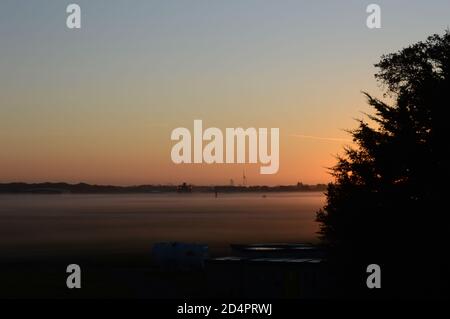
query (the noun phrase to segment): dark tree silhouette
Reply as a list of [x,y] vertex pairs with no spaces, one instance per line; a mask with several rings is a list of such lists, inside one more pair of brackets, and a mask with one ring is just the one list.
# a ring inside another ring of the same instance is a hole
[[358,128],[351,131],[356,147],[348,147],[331,170],[334,180],[327,188],[327,203],[317,214],[321,239],[330,246],[331,260],[344,267],[341,273],[347,284],[356,294],[368,290],[365,284],[365,267],[371,263],[380,264],[383,276],[381,293],[391,296],[448,296],[450,269],[448,261],[450,228],[448,194],[449,171],[448,111],[450,107],[450,30],[441,35],[433,35],[423,42],[419,42],[392,54],[384,55],[376,66],[379,70],[375,77],[385,90],[384,99],[392,101],[387,103],[366,93],[368,102],[375,110],[374,115],[368,115],[367,120],[360,120]]

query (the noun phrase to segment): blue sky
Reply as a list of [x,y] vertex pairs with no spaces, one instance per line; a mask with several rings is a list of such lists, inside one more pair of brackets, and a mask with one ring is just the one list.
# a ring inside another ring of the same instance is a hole
[[[450,1],[374,1],[382,8],[382,29],[370,30],[365,26],[367,1],[294,1],[238,0],[216,1],[199,0],[131,1],[100,0],[78,1],[42,0],[38,1],[2,0],[0,4],[0,102],[1,148],[6,151],[0,162],[8,171],[0,173],[0,179],[58,180],[124,183],[154,182],[176,182],[198,176],[198,182],[216,182],[229,180],[222,175],[241,175],[241,167],[202,169],[203,174],[191,169],[174,168],[168,159],[171,128],[191,125],[194,119],[203,119],[207,126],[228,127],[281,127],[282,148],[280,174],[270,177],[253,176],[260,183],[290,183],[299,179],[309,182],[327,181],[324,167],[332,164],[342,145],[319,139],[328,137],[338,140],[348,138],[343,130],[355,126],[354,119],[369,111],[360,90],[382,95],[374,79],[374,65],[382,54],[395,51],[435,33],[441,33],[450,25]],[[82,12],[82,29],[77,31],[66,29],[66,6],[72,2],[80,4]],[[295,138],[295,136],[317,136],[318,139]]]

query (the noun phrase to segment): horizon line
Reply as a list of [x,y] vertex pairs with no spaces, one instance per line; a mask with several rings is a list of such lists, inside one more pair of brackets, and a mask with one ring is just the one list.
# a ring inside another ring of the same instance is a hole
[[43,182],[1,182],[0,180],[0,185],[19,184],[33,185],[46,184],[64,184],[72,186],[81,185],[95,186],[102,187],[134,187],[151,186],[155,187],[162,186],[177,186],[185,184],[190,186],[201,187],[212,187],[216,186],[237,187],[273,187],[294,186],[298,186],[299,184],[303,186],[309,186],[326,185],[330,182],[316,183],[311,183],[313,184],[299,182],[292,184],[286,184],[268,185],[260,184],[246,185],[238,184],[234,185],[224,184],[194,184],[186,182],[178,183],[172,183],[146,184],[135,184],[125,185],[103,184],[94,184],[83,182],[72,182],[74,183],[58,181],[60,182],[53,182],[49,181]]

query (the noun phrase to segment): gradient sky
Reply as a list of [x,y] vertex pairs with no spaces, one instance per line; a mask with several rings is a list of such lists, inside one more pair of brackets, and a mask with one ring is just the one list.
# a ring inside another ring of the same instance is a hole
[[[343,130],[357,126],[354,119],[362,117],[362,112],[371,112],[360,90],[380,96],[381,92],[373,77],[374,65],[382,54],[396,51],[433,33],[441,33],[450,25],[450,1],[334,1],[240,0],[214,1],[204,0],[118,1],[106,0],[48,1],[0,0],[0,182],[23,181],[31,182],[58,181],[110,184],[179,183],[183,181],[198,184],[228,184],[231,178],[240,183],[244,167],[250,184],[279,184],[328,182],[330,178],[325,168],[331,166],[349,137]],[[205,127],[280,127],[280,169],[277,175],[259,175],[259,165],[174,165],[170,158],[170,132],[177,127],[193,128],[193,119],[202,119]],[[66,28],[66,6],[74,1],[82,8],[82,29],[74,31]],[[382,29],[370,30],[365,25],[367,4],[376,2],[382,7]]]

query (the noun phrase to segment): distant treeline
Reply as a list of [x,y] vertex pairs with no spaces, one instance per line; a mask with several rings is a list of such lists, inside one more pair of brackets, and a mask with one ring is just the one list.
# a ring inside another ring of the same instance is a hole
[[[149,185],[127,186],[97,185],[92,185],[84,183],[73,184],[63,183],[37,183],[33,184],[27,183],[0,183],[0,193],[25,193],[48,194],[59,194],[70,193],[79,194],[112,193],[163,193],[180,192],[180,187],[175,185]],[[275,192],[298,191],[326,191],[326,184],[308,185],[299,183],[295,185],[277,186],[201,186],[189,185],[189,192],[220,192],[224,193],[239,192]],[[185,192],[182,188],[181,192]]]

